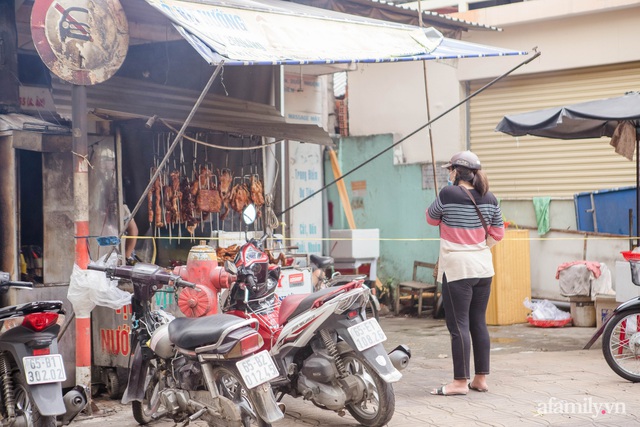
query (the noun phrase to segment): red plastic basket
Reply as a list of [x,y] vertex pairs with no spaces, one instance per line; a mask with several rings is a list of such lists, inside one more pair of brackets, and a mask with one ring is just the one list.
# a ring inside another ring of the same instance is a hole
[[625,260],[630,261],[640,261],[640,252],[624,251],[621,252],[621,253],[625,259]]
[[534,319],[530,315],[527,319],[528,323],[534,326],[539,327],[547,328],[554,327],[562,327],[570,323],[572,320],[571,318],[559,320],[540,320]]
[[623,251],[621,253],[623,256],[630,264],[632,283],[637,286],[640,286],[640,252]]

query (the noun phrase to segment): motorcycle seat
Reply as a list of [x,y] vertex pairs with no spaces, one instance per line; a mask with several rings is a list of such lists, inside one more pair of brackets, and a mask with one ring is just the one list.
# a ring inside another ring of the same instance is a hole
[[220,338],[223,332],[236,324],[244,323],[246,320],[236,316],[225,314],[216,314],[197,318],[180,317],[173,320],[169,323],[168,331],[170,341],[180,348],[192,350],[198,347],[216,343]]
[[50,312],[64,314],[63,305],[62,301],[34,301],[11,306],[8,306],[0,308],[0,319],[4,319],[19,316],[23,316],[31,313]]
[[334,261],[333,257],[327,256],[320,256],[313,254],[311,254],[309,258],[311,262],[317,266],[319,268],[323,269],[333,265]]
[[343,286],[326,288],[310,294],[300,294],[287,296],[281,303],[279,318],[279,324],[283,325],[291,318],[293,318],[306,311],[318,304],[317,306],[321,305],[320,301],[327,300],[331,295],[341,293],[345,286],[352,286],[349,284]]

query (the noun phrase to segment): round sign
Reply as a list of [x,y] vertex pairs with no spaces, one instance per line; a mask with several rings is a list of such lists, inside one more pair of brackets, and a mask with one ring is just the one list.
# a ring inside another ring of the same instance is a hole
[[46,65],[55,75],[68,82],[78,85],[90,85],[106,81],[115,74],[125,59],[129,42],[127,19],[118,0],[35,0],[31,16],[31,31],[36,50]]

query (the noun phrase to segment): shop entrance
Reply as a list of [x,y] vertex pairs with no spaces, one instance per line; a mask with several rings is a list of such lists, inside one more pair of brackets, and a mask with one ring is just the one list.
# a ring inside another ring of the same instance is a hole
[[43,188],[42,153],[33,151],[18,150],[19,168],[19,180],[18,184],[19,190],[19,240],[21,255],[21,280],[43,283],[42,251],[43,245]]

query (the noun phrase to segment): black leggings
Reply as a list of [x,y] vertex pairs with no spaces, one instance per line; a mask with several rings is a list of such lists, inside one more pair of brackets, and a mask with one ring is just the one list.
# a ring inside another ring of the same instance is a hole
[[443,286],[442,291],[445,314],[446,324],[451,336],[451,343],[454,372],[454,380],[470,379],[470,357],[471,341],[473,346],[475,374],[489,374],[490,364],[490,338],[486,323],[486,311],[490,293],[491,278],[480,278],[464,279],[451,282],[447,282],[446,275],[443,279]]

